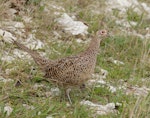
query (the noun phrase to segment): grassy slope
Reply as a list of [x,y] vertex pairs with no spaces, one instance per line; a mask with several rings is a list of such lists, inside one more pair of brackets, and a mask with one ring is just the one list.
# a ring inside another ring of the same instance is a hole
[[[113,20],[104,14],[96,15],[92,13],[89,9],[88,5],[93,3],[93,0],[88,0],[88,2],[80,1],[80,4],[74,1],[65,0],[62,2],[57,3],[62,5],[68,13],[76,13],[77,18],[83,21],[89,25],[89,32],[95,31],[100,28],[104,28],[106,26],[98,25],[102,20],[108,28],[113,34],[115,36],[108,38],[102,42],[101,47],[101,52],[98,56],[97,61],[97,66],[100,66],[105,69],[108,70],[109,74],[106,80],[115,86],[118,86],[120,78],[126,81],[128,85],[150,86],[150,81],[145,81],[143,82],[141,78],[149,78],[150,74],[150,64],[149,59],[150,55],[149,51],[150,47],[150,40],[143,40],[135,36],[131,36],[121,33],[118,29],[119,26],[116,25]],[[79,103],[85,96],[79,93],[78,96],[78,91],[74,90],[74,93],[71,94],[73,101],[73,106],[66,106],[66,100],[60,101],[63,98],[59,97],[54,98],[45,96],[44,92],[48,92],[53,85],[42,81],[38,81],[42,78],[41,74],[37,74],[32,81],[27,79],[30,72],[30,66],[35,65],[33,61],[30,65],[27,60],[22,59],[18,59],[10,63],[0,61],[2,70],[13,67],[18,65],[17,70],[14,70],[11,74],[6,76],[15,80],[15,83],[19,79],[23,82],[23,86],[15,87],[13,82],[7,83],[0,83],[0,101],[1,99],[0,106],[2,110],[5,104],[5,103],[9,103],[14,110],[10,116],[12,118],[44,118],[50,114],[55,117],[58,118],[65,116],[69,118],[86,118],[90,117],[91,111],[80,105]],[[65,42],[60,43],[56,41],[49,41],[53,39],[52,30],[61,30],[54,21],[55,16],[51,15],[43,14],[42,8],[36,8],[36,11],[30,15],[33,17],[35,22],[32,25],[26,24],[26,28],[31,29],[35,29],[37,24],[40,28],[37,29],[37,33],[36,37],[42,40],[46,45],[42,51],[46,51],[48,57],[53,59],[61,57],[68,55],[77,53],[84,49],[85,45],[81,44],[75,43],[75,37],[72,37],[63,35],[61,39],[71,38],[73,42],[70,46]],[[121,91],[117,91],[115,94],[108,91],[108,89],[104,87],[98,87],[100,88],[95,88],[90,91],[86,90],[84,93],[90,97],[86,98],[94,102],[100,102],[101,104],[105,104],[109,102],[119,102],[124,105],[118,108],[120,114],[116,115],[112,114],[105,116],[99,116],[99,118],[119,117],[128,118],[126,117],[143,118],[148,117],[150,110],[149,106],[150,100],[150,96],[143,98],[138,98],[131,95],[126,95]],[[126,64],[122,66],[118,66],[108,61],[109,57],[122,61]],[[41,83],[47,86],[46,88],[40,88],[36,90],[33,89],[33,85],[36,83]],[[146,24],[141,21],[141,24],[136,27],[132,28],[138,31],[139,30],[144,30]],[[33,110],[28,110],[21,105],[23,104],[33,105],[36,108]],[[7,50],[12,44],[3,44],[2,50],[0,52],[1,55],[3,50]],[[55,53],[50,53],[46,50],[50,50],[53,48],[63,55],[59,55]],[[127,13],[129,21],[134,19],[131,17],[132,13]],[[17,17],[13,20],[21,21],[21,16]],[[0,116],[5,118],[6,114],[1,112]],[[40,110],[41,114],[37,115]],[[134,17],[138,17],[136,13]],[[141,20],[137,18],[136,20]],[[100,4],[103,5],[103,2]]]

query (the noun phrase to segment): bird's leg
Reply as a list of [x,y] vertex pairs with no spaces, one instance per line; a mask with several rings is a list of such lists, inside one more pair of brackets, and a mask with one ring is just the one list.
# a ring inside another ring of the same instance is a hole
[[71,105],[72,103],[70,96],[70,93],[71,89],[69,87],[66,91],[66,94],[70,103]]

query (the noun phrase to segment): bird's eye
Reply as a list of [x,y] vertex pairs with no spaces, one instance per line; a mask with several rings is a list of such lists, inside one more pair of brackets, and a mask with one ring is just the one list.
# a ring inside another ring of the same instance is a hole
[[104,30],[100,32],[103,34],[106,32]]

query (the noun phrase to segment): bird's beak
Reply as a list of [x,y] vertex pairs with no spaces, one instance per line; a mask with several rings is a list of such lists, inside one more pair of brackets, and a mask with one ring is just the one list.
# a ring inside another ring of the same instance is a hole
[[113,37],[113,34],[112,33],[108,31],[108,35],[107,36],[111,38]]
[[109,31],[108,30],[108,35],[106,36],[110,37],[111,35]]

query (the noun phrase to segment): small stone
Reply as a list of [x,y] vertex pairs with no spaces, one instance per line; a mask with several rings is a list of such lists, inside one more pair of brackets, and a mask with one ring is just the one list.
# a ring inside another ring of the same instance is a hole
[[61,93],[60,89],[56,87],[55,88],[51,88],[51,92],[52,96],[59,96]]
[[10,116],[11,112],[12,114],[13,108],[11,106],[7,105],[4,107],[4,114],[6,111],[6,115],[9,116]]
[[24,107],[28,110],[34,110],[35,108],[35,107],[31,105],[32,106],[25,104],[23,104],[23,108]]

